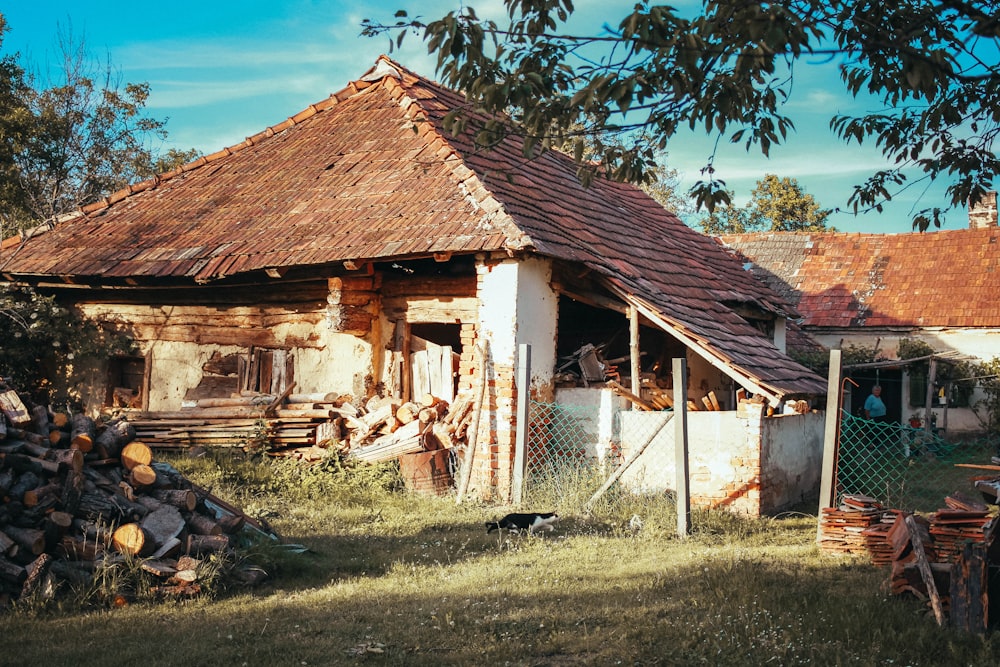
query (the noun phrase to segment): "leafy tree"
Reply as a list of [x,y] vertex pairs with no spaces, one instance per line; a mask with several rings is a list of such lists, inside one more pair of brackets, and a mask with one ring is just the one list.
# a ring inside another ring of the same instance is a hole
[[[477,132],[478,141],[486,146],[512,131],[524,134],[528,152],[584,141],[569,130],[582,121],[603,148],[599,166],[578,159],[580,178],[585,182],[599,174],[617,179],[643,183],[657,155],[682,128],[701,129],[767,154],[794,129],[782,106],[791,97],[797,67],[837,58],[844,87],[850,95],[873,95],[885,107],[859,117],[833,115],[831,127],[844,142],[874,142],[891,164],[857,185],[848,202],[855,210],[878,209],[907,185],[910,171],[929,180],[947,176],[950,207],[980,200],[1000,170],[1000,160],[993,148],[1000,126],[1000,66],[996,57],[1000,39],[996,0],[785,0],[763,3],[706,0],[699,11],[688,12],[644,0],[600,34],[578,35],[565,30],[574,8],[571,0],[504,0],[509,20],[504,24],[481,18],[468,6],[428,23],[399,10],[392,26],[366,19],[364,34],[395,33],[397,44],[412,30],[425,40],[444,84],[465,91],[470,107],[493,118]],[[724,181],[716,177],[711,154],[692,193],[697,204],[711,211],[732,201]],[[919,210],[912,221],[921,229],[941,224],[941,207]],[[446,118],[453,131],[465,127],[465,110],[457,109]],[[623,136],[625,151],[603,141],[608,134]],[[629,134],[638,128],[656,139],[650,144]]]
[[57,303],[54,298],[42,295],[29,288],[7,287],[0,292],[0,378],[18,389],[29,393],[35,402],[43,404],[58,402],[77,405],[80,400],[79,389],[88,373],[93,371],[95,363],[117,353],[132,352],[133,343],[126,337],[114,332],[104,330]]
[[780,178],[772,174],[768,174],[757,183],[750,200],[745,207],[737,207],[731,202],[711,214],[700,223],[707,234],[733,234],[757,231],[834,231],[825,225],[831,211],[822,209],[812,196],[803,191],[796,180],[791,178]]
[[58,52],[61,59],[57,79],[43,81],[39,75],[27,73],[18,64],[16,56],[6,56],[0,63],[0,141],[4,167],[0,172],[0,230],[6,234],[63,215],[132,183],[155,175],[157,170],[197,156],[197,151],[171,151],[160,157],[153,148],[166,137],[165,120],[152,119],[143,112],[150,90],[148,83],[124,83],[111,65],[90,58],[83,40],[78,40],[68,31],[58,36]]

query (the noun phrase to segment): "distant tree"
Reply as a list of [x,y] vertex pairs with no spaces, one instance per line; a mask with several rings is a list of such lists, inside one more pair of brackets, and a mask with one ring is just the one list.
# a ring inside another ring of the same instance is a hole
[[796,180],[791,178],[780,178],[772,174],[768,174],[758,182],[746,207],[739,207],[733,204],[731,193],[729,203],[715,211],[701,222],[702,230],[708,234],[734,234],[758,231],[836,231],[827,227],[825,223],[832,211],[820,207],[813,197],[803,191]]
[[[994,147],[1000,132],[996,109],[1000,108],[1000,29],[996,0],[898,0],[887,2],[858,2],[854,0],[780,0],[773,2],[738,2],[711,0],[680,8],[639,0],[609,19],[598,34],[580,34],[565,27],[574,9],[572,0],[504,0],[508,18],[503,23],[481,18],[468,5],[430,22],[398,10],[393,25],[365,20],[364,35],[394,33],[396,46],[410,31],[419,34],[436,60],[442,83],[466,92],[468,107],[493,119],[477,134],[484,146],[513,131],[524,136],[526,152],[548,149],[573,139],[567,129],[584,120],[593,136],[622,135],[625,151],[608,144],[598,164],[579,162],[579,175],[584,182],[598,175],[643,183],[657,156],[680,130],[696,129],[768,154],[795,129],[783,106],[792,95],[798,67],[835,60],[844,88],[849,95],[875,97],[874,110],[857,117],[831,114],[830,128],[845,142],[874,142],[890,165],[857,184],[847,204],[855,210],[878,209],[913,180],[947,178],[950,207],[979,201],[1000,172],[1000,159]],[[713,151],[690,195],[711,211],[729,203],[729,190],[715,172]],[[918,210],[912,221],[917,228],[939,225],[945,206]],[[462,127],[466,109],[456,109],[446,119],[454,128]],[[635,130],[646,131],[655,141],[637,140]]]
[[49,80],[21,68],[16,56],[7,55],[0,63],[0,129],[4,129],[0,142],[4,159],[0,175],[0,229],[5,237],[12,232],[69,213],[135,181],[152,177],[163,165],[172,165],[179,159],[197,155],[196,151],[172,151],[159,158],[154,146],[166,138],[165,121],[151,118],[143,112],[151,90],[147,83],[124,83],[111,65],[91,58],[82,39],[76,40],[69,30],[57,37],[60,61],[56,78]]

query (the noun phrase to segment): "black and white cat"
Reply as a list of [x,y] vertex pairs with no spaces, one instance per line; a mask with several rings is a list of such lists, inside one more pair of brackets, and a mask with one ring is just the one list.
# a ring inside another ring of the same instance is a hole
[[537,530],[544,530],[551,531],[555,529],[552,524],[560,519],[556,511],[547,513],[510,513],[498,521],[484,522],[488,533],[497,530],[507,530],[515,532],[526,530],[530,534]]

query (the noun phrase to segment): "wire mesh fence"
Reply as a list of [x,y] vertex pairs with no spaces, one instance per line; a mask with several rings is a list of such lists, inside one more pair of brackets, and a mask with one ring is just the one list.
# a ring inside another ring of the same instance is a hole
[[[547,499],[562,503],[584,502],[595,492],[632,452],[650,445],[655,439],[661,448],[672,449],[672,430],[663,427],[670,415],[659,412],[616,411],[603,417],[597,407],[531,401],[530,406],[525,477],[525,493],[536,498],[541,495]],[[655,483],[672,475],[673,457],[669,456],[666,464],[657,463],[654,471],[642,470],[642,483],[623,478],[621,483],[641,491],[644,484]]]
[[525,482],[528,487],[553,480],[561,475],[579,473],[596,465],[600,453],[595,412],[592,407],[578,406],[531,401],[530,408]]
[[956,491],[975,493],[971,478],[976,471],[954,465],[959,463],[982,464],[997,454],[997,442],[986,437],[961,441],[950,441],[935,429],[927,430],[898,423],[877,422],[853,416],[845,412],[842,417],[838,451],[837,480],[838,505],[844,494],[863,494],[875,498],[888,507],[910,511],[933,511],[941,508],[945,496]]

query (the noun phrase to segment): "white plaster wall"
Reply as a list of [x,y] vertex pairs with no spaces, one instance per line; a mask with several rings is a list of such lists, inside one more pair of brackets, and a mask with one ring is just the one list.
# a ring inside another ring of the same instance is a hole
[[813,498],[818,498],[822,467],[825,412],[814,411],[802,414],[777,415],[763,419],[761,467],[762,501],[768,510],[778,509]]
[[555,392],[555,402],[569,409],[568,413],[575,417],[584,431],[590,436],[586,444],[586,454],[603,462],[612,448],[617,444],[616,429],[617,414],[626,408],[628,402],[609,389],[597,388],[558,388]]
[[480,288],[480,333],[491,345],[491,357],[496,364],[516,366],[518,346],[523,343],[531,345],[532,385],[551,383],[555,360],[555,345],[558,308],[558,299],[551,287],[551,263],[547,260],[539,259],[515,260],[511,259],[491,267],[483,273]]
[[[688,413],[689,487],[692,496],[711,498],[719,504],[738,510],[756,511],[758,492],[761,512],[774,511],[814,496],[818,493],[823,449],[823,412],[816,412],[800,415],[788,415],[761,419],[757,411],[746,417],[735,411]],[[626,412],[621,414],[621,433],[622,455],[626,461],[662,424],[663,427],[633,465],[622,476],[622,484],[633,492],[658,493],[675,489],[675,429],[670,412]],[[760,454],[760,475],[752,475],[758,450]],[[759,493],[752,482],[760,482]]]
[[480,342],[489,341],[490,357],[495,363],[513,366],[515,362],[517,349],[515,337],[512,333],[516,331],[517,321],[517,306],[519,271],[518,262],[511,260],[481,269],[479,325]]
[[532,258],[519,262],[517,289],[516,344],[527,344],[531,345],[532,385],[535,387],[551,385],[556,363],[556,342],[558,318],[558,296],[551,287],[551,261],[544,259]]
[[[294,357],[295,393],[337,392],[365,397],[367,377],[371,372],[371,346],[367,341],[348,334],[329,333],[323,336],[327,345],[323,349],[305,348],[293,348],[290,352]],[[150,343],[144,352],[152,354],[152,365],[150,370],[149,409],[155,411],[181,410],[183,398],[187,391],[200,383],[203,375],[203,365],[216,353],[222,355],[245,354],[247,349],[236,346],[204,345],[185,342],[158,342]]]
[[[692,479],[690,489],[692,494],[711,495],[716,485],[720,488],[737,477],[735,460],[742,457],[746,447],[746,419],[738,418],[736,411],[710,412],[688,412],[689,473]],[[672,421],[672,412],[649,412],[629,411],[621,414],[621,442],[623,459],[627,460],[659,428],[659,432],[647,448],[623,475],[622,484],[636,492],[660,492],[675,489],[675,426]],[[707,474],[713,481],[709,483],[695,481]]]

